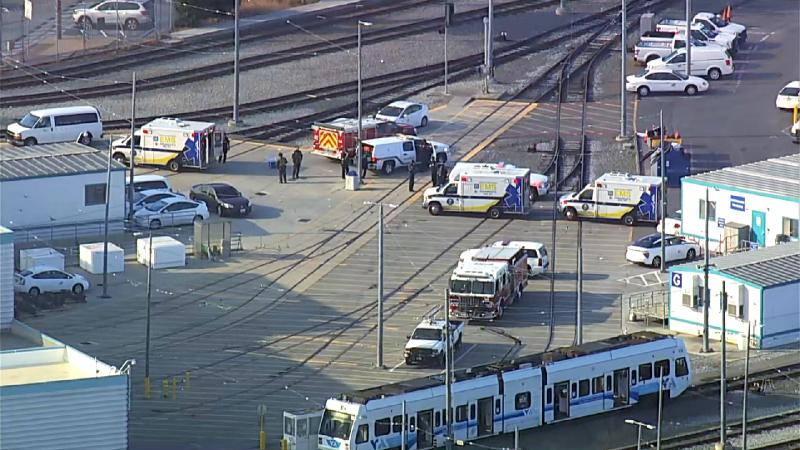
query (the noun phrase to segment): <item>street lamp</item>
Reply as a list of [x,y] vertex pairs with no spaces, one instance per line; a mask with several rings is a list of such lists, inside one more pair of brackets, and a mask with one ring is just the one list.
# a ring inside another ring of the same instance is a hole
[[641,450],[641,439],[642,427],[646,427],[649,431],[655,429],[655,426],[642,422],[631,419],[625,419],[625,424],[635,425],[638,427],[637,444],[637,450]]
[[564,0],[560,0],[560,3],[555,12],[558,16],[566,15],[569,11],[567,7],[565,5]]
[[361,57],[361,30],[362,26],[367,27],[374,25],[370,22],[368,22],[359,20],[357,24],[357,108],[358,112],[357,119],[358,123],[357,136],[357,171],[356,178],[360,184],[361,179],[360,178],[362,171],[362,80]]
[[627,7],[626,0],[622,0],[621,11],[621,83],[620,98],[621,106],[620,129],[620,140],[624,140],[627,135],[627,118],[626,113],[627,109],[626,88],[626,60],[627,54],[626,50],[627,24],[627,18],[626,11]]
[[397,205],[387,203],[366,201],[365,200],[364,205],[378,205],[378,275],[377,286],[378,322],[376,367],[380,368],[384,368],[383,347],[383,303],[384,299],[383,290],[383,246],[384,238],[383,225],[384,221],[383,216],[383,210],[384,206],[396,209]]

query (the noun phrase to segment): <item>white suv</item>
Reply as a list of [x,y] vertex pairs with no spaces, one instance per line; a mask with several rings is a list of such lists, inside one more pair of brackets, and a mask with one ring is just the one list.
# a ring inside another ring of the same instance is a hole
[[105,25],[115,25],[119,24],[123,26],[128,30],[137,30],[141,25],[150,23],[151,19],[149,13],[142,2],[132,1],[107,0],[95,4],[86,8],[76,8],[73,12],[73,19],[75,24],[80,27],[91,28],[95,26],[101,28]]
[[549,266],[549,257],[543,244],[537,242],[525,241],[514,241],[506,240],[504,241],[499,241],[492,244],[492,247],[500,247],[523,248],[526,252],[527,256],[529,277],[532,277],[543,274]]

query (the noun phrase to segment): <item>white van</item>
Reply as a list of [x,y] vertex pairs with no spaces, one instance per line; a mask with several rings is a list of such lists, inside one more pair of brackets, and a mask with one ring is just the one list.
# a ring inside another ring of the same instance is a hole
[[85,145],[91,145],[92,139],[102,138],[103,134],[102,118],[98,110],[91,106],[77,106],[71,107],[54,108],[32,111],[22,118],[19,122],[10,124],[7,128],[8,134],[12,142],[30,145],[65,142],[76,142],[80,137],[80,142]]
[[[706,76],[712,80],[716,80],[725,75],[731,75],[734,71],[734,64],[730,51],[720,46],[708,46],[704,47],[693,47],[691,55],[691,75],[698,76]],[[647,65],[647,70],[666,68],[679,73],[685,73],[686,69],[686,49],[682,48],[664,57],[649,62]]]
[[430,153],[435,152],[438,160],[446,161],[450,146],[442,143],[427,140],[413,136],[398,135],[394,136],[372,139],[363,141],[362,146],[363,151],[369,156],[368,168],[374,171],[382,172],[388,175],[396,168],[409,166],[412,162],[419,161],[427,164],[430,159]]
[[[171,185],[165,177],[158,175],[146,174],[148,175],[134,175],[133,182],[134,188],[134,192],[149,191],[153,190],[156,191],[172,191]],[[130,178],[126,177],[126,189],[129,184],[128,179]]]

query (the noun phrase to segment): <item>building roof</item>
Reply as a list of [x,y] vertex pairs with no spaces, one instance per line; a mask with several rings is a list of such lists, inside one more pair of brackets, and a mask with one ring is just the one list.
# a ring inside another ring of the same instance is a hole
[[[6,143],[0,143],[0,182],[21,179],[76,175],[84,173],[103,172],[107,170],[108,160],[108,154],[102,150],[76,143],[61,143],[19,147]],[[125,170],[124,165],[112,160],[112,170]]]
[[703,173],[683,178],[688,181],[695,181],[720,186],[743,189],[757,193],[778,196],[784,198],[788,198],[800,203],[800,154],[793,154],[783,157],[769,159],[757,162]]
[[[712,272],[723,275],[728,275],[764,288],[800,281],[800,245],[796,242],[791,242],[769,247],[713,258],[711,262],[714,266]],[[698,263],[690,263],[674,268],[678,270],[682,267],[696,268]]]

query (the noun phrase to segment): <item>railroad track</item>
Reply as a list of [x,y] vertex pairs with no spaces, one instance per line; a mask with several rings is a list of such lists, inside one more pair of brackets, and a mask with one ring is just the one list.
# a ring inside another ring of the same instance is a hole
[[[304,59],[310,57],[356,48],[357,40],[355,35],[303,45],[274,53],[254,55],[240,59],[240,72]],[[12,96],[0,97],[0,102],[6,106],[16,106],[44,104],[79,98],[83,99],[103,97],[130,93],[129,84],[109,83],[105,85],[38,93],[24,93]],[[174,72],[137,81],[137,90],[146,91],[182,85],[193,82],[232,75],[234,70],[232,61],[222,64],[212,64]],[[417,35],[421,32],[435,31],[442,26],[442,20],[437,18],[410,24],[403,24],[362,34],[362,45],[366,45],[399,39]],[[519,13],[551,6],[558,2],[554,0],[541,0],[534,2],[527,0],[512,0],[507,3],[498,4],[494,13],[499,16]],[[96,68],[91,65],[89,67],[77,68],[67,76],[62,74],[47,75],[39,77],[50,84],[76,77],[86,77],[109,72],[117,67],[106,67]],[[481,19],[485,14],[485,10],[477,9],[455,14],[455,20],[461,22]],[[5,89],[12,89],[19,86],[13,82],[3,82]],[[148,63],[152,62],[152,56],[148,56]],[[119,64],[128,64],[124,60]],[[404,9],[410,6],[405,4]]]
[[[230,29],[159,46],[144,45],[136,48],[121,52],[116,51],[99,53],[94,57],[79,57],[72,63],[60,62],[40,65],[35,68],[44,72],[43,79],[49,83],[56,83],[78,77],[88,77],[113,71],[138,66],[143,61],[150,63],[174,58],[175,53],[201,53],[233,46],[233,30]],[[406,9],[437,3],[437,0],[393,0],[362,5],[338,7],[329,11],[330,17],[319,16],[315,13],[306,14],[292,19],[292,23],[309,30],[313,30],[377,15],[408,10]],[[297,30],[283,21],[266,26],[262,23],[251,25],[242,24],[240,30],[240,43],[244,44],[281,36]],[[16,88],[40,85],[42,80],[32,80],[29,73],[19,68],[14,68],[0,73],[0,84],[5,90]]]

